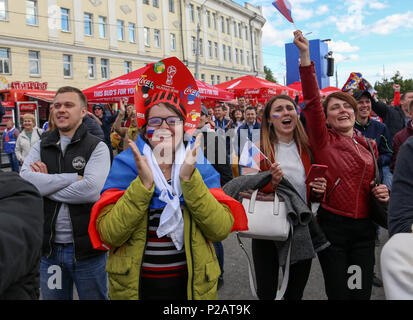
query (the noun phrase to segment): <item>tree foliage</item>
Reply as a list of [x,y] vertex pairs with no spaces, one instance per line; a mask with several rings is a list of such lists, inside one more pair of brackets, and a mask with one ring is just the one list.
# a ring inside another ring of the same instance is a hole
[[393,99],[394,95],[393,84],[399,84],[401,88],[400,90],[402,94],[407,91],[412,90],[413,90],[413,79],[405,79],[401,76],[399,71],[397,71],[394,76],[389,79],[385,79],[384,78],[382,82],[377,81],[374,86],[375,90],[376,90],[379,97],[379,98],[384,99],[389,99],[387,100]]
[[265,79],[272,82],[277,83],[277,81],[274,77],[272,72],[270,68],[266,66],[264,66]]

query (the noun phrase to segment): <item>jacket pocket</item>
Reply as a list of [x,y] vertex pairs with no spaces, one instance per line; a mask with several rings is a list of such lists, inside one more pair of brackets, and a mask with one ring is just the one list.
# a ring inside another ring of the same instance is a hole
[[109,273],[117,275],[128,275],[132,264],[131,257],[125,257],[113,256],[108,259],[106,267],[106,271]]
[[210,262],[205,265],[206,278],[208,282],[212,282],[217,280],[221,273],[220,266],[216,259],[215,261]]

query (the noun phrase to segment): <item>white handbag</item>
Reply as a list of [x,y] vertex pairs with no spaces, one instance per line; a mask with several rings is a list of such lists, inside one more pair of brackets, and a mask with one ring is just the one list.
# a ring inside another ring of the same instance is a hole
[[283,241],[288,239],[290,228],[290,224],[287,218],[287,213],[284,201],[280,201],[276,193],[274,195],[274,201],[269,201],[257,200],[258,190],[255,190],[252,194],[250,199],[243,197],[242,203],[247,214],[248,222],[248,230],[246,231],[239,232],[239,236],[243,237],[268,240]]
[[256,287],[255,283],[256,283],[255,275],[252,271],[252,263],[250,258],[240,237],[278,241],[286,241],[288,238],[291,230],[291,237],[289,245],[285,268],[282,282],[277,291],[275,300],[281,300],[286,292],[288,284],[293,229],[289,221],[288,221],[285,203],[279,199],[276,193],[274,195],[274,200],[272,201],[257,200],[258,190],[255,190],[252,194],[250,199],[245,197],[242,199],[242,203],[247,214],[248,222],[248,230],[237,232],[237,239],[240,246],[246,255],[248,262],[250,286],[253,296],[257,299]]

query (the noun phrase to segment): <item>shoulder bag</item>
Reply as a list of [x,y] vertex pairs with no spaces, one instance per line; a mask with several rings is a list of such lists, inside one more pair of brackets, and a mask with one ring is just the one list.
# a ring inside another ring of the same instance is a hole
[[242,237],[278,241],[287,241],[291,231],[291,234],[283,279],[280,287],[276,295],[276,300],[281,300],[283,297],[288,285],[290,256],[293,229],[288,219],[284,201],[280,200],[276,192],[271,194],[262,193],[257,190],[246,192],[241,192],[242,203],[247,214],[248,222],[248,230],[237,232],[237,239],[240,246],[246,255],[248,260],[249,272],[250,286],[253,296],[257,298],[255,282],[256,283],[255,275],[252,271],[252,265],[251,260],[240,238]]

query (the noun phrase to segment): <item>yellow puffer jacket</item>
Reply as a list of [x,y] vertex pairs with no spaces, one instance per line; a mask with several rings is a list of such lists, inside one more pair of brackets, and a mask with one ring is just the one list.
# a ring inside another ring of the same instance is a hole
[[[143,184],[138,176],[129,186],[122,197],[116,203],[104,207],[97,220],[97,229],[103,241],[111,246],[106,268],[109,278],[109,299],[139,299],[139,284],[142,260],[146,243],[148,228],[148,209],[154,190],[154,185],[150,191]],[[187,293],[188,299],[203,300],[217,299],[217,280],[220,274],[220,267],[211,241],[222,241],[230,234],[234,220],[229,208],[216,200],[205,185],[199,172],[196,168],[189,182],[181,180],[181,188],[186,205],[183,209],[185,248],[188,270],[188,278]]]

